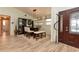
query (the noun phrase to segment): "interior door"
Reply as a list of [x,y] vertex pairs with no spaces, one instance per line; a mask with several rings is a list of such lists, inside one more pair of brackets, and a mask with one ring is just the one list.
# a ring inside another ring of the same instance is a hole
[[10,35],[10,19],[6,20],[5,19],[5,23],[6,35]]
[[76,47],[79,47],[79,8],[74,8],[72,9],[71,9],[59,12],[59,41],[64,43],[69,44]]
[[0,17],[0,37],[2,34],[2,17]]

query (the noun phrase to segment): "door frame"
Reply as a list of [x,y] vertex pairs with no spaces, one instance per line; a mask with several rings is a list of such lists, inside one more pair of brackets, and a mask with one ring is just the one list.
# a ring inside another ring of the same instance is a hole
[[[11,17],[7,15],[0,15],[1,18],[2,16],[1,23],[1,37],[3,33],[2,29],[3,25],[2,26],[3,22],[2,24],[3,20],[3,19],[8,20],[9,26],[8,31],[9,29],[8,35],[10,35],[10,19]],[[8,18],[3,18],[6,17]]]

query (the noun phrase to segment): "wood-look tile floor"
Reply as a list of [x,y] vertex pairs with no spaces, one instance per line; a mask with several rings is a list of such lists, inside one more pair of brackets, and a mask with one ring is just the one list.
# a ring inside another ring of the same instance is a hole
[[51,42],[50,37],[48,36],[45,38],[40,39],[36,41],[36,40],[31,37],[32,38],[28,38],[23,35],[19,35],[17,36],[9,36],[5,37],[7,36],[1,37],[0,38],[0,52],[74,52],[79,51],[79,48],[76,48],[65,44],[61,43],[56,44]]

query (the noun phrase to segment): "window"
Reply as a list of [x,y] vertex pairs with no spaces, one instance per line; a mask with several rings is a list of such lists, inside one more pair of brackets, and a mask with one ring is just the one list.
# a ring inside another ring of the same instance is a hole
[[60,15],[60,32],[64,31],[63,30],[63,15]]
[[73,33],[74,32],[75,33],[79,33],[79,12],[71,14],[70,21],[70,32]]
[[46,19],[46,25],[51,25],[51,19]]

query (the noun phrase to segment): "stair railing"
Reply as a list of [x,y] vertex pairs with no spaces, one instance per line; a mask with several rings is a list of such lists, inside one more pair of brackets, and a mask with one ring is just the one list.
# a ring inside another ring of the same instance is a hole
[[60,16],[57,14],[56,13],[56,18],[57,20],[54,24],[54,28],[56,31],[55,42],[56,43],[58,43],[58,28],[57,30],[56,25],[58,25],[59,21],[58,17]]

